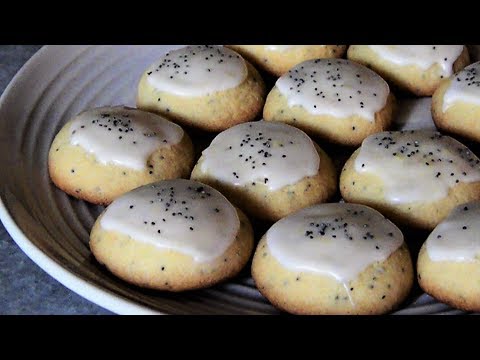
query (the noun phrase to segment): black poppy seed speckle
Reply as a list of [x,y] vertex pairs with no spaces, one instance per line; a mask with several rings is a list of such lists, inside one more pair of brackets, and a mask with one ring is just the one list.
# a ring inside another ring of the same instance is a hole
[[460,86],[475,87],[477,88],[480,87],[480,65],[478,62],[467,67],[457,74],[457,75],[456,79]]
[[[280,91],[287,96],[295,96],[302,100],[297,101],[308,109],[307,104],[310,104],[313,114],[319,110],[334,106],[334,102],[338,104],[346,102],[345,108],[360,110],[368,106],[372,106],[377,111],[385,104],[381,101],[386,97],[388,90],[381,78],[374,73],[361,67],[354,63],[347,60],[340,59],[336,66],[332,67],[327,60],[320,59],[309,61],[303,65],[295,67],[282,77],[279,80],[276,84]],[[367,89],[378,88],[378,91],[361,91]],[[378,96],[381,94],[385,96]]]
[[[277,171],[289,168],[290,164],[295,163],[302,149],[311,147],[311,153],[306,153],[307,159],[313,159],[318,155],[314,148],[305,136],[292,128],[291,133],[286,131],[284,124],[262,122],[242,124],[219,135],[215,140],[203,153],[205,159],[204,164],[207,168],[225,181],[231,181],[238,185],[250,185],[255,186],[261,183],[270,187],[276,187],[278,182],[278,175],[273,183],[268,175]],[[284,176],[284,181],[288,181],[288,177]],[[219,163],[223,164],[220,168]]]
[[[368,138],[361,149],[367,149],[364,157],[362,151],[357,158],[358,164],[365,171],[379,170],[381,162],[393,160],[401,162],[402,170],[405,166],[416,167],[424,166],[429,168],[431,179],[444,185],[451,186],[460,182],[457,172],[461,173],[462,181],[470,175],[480,176],[480,168],[477,163],[478,158],[465,146],[456,142],[452,138],[433,131],[415,130],[408,131],[386,132],[379,133]],[[450,180],[445,174],[449,174]]]
[[[351,211],[347,209],[346,213],[351,216],[358,217],[358,221],[362,223],[360,226],[357,221],[349,222],[345,222],[348,218],[343,216],[320,222],[311,222],[306,225],[304,231],[304,236],[310,239],[328,238],[330,237],[334,239],[341,236],[352,241],[356,241],[360,239],[367,241],[375,241],[380,238],[394,237],[392,232],[381,234],[375,229],[370,229],[368,222],[374,219],[370,216],[366,216],[363,211]],[[380,250],[380,246],[376,243],[374,245],[377,250]],[[338,223],[342,223],[339,227]]]
[[95,133],[103,132],[109,136],[112,140],[116,140],[123,145],[135,146],[143,137],[156,137],[160,140],[166,140],[154,131],[146,130],[146,126],[132,119],[133,114],[137,115],[136,110],[123,107],[113,107],[111,113],[103,112],[99,113],[94,110],[79,116],[72,126],[78,127],[72,132],[72,136],[76,136],[87,132],[95,131]]
[[[243,63],[242,57],[234,55],[233,51],[223,47],[211,45],[192,45],[168,53],[162,58],[146,73],[147,77],[156,76],[162,76],[166,79],[175,81],[186,82],[191,78],[192,74],[199,74],[202,72],[214,74],[222,70],[225,65]],[[227,58],[231,60],[225,62]]]

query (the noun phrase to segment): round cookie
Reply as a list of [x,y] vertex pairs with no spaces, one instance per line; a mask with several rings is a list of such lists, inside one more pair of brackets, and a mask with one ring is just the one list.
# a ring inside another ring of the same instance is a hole
[[288,312],[296,314],[383,314],[392,311],[406,298],[413,284],[413,268],[410,255],[400,230],[377,211],[363,205],[335,203],[337,204],[322,204],[301,210],[279,221],[271,227],[258,244],[252,263],[252,274],[256,285],[262,294],[275,306]]
[[286,124],[260,121],[238,125],[219,134],[204,152],[192,172],[191,178],[210,185],[220,191],[235,204],[251,216],[270,221],[275,221],[299,209],[328,200],[337,190],[337,175],[333,164],[328,155],[301,130]]
[[96,204],[107,205],[119,196],[137,187],[160,180],[189,176],[194,160],[193,144],[181,127],[157,115],[128,107],[117,106],[96,108],[83,112],[67,123],[56,136],[50,148],[48,159],[49,174],[54,184],[71,196]]
[[273,121],[284,122],[299,128],[312,135],[336,144],[358,146],[368,135],[385,130],[390,126],[395,108],[395,99],[389,88],[388,84],[376,73],[363,66],[344,59],[319,59],[304,62],[291,69],[277,81],[275,86],[268,95],[263,114],[266,121]]
[[266,93],[265,85],[261,77],[255,68],[234,51],[220,46],[206,45],[194,45],[169,52],[146,70],[141,78],[138,86],[137,103],[138,108],[164,115],[178,123],[213,132],[218,132],[240,123],[247,122],[253,120],[260,114],[263,107]]
[[228,47],[236,51],[251,62],[260,69],[262,69],[278,77],[281,76],[294,66],[307,60],[323,58],[341,58],[345,53],[347,45],[228,45]]
[[480,202],[477,201],[461,205],[454,209],[445,220],[435,228],[421,248],[417,263],[417,275],[418,281],[423,290],[435,298],[452,306],[467,311],[480,311],[480,239],[478,235],[480,231]]
[[340,188],[342,196],[346,201],[368,205],[378,210],[397,223],[424,229],[431,230],[448,215],[455,206],[470,201],[480,199],[480,160],[465,146],[456,140],[432,130],[410,130],[408,131],[384,132],[368,137],[345,164],[340,177]]
[[96,259],[118,277],[138,286],[175,292],[208,287],[238,274],[248,261],[253,250],[253,231],[247,218],[216,190],[206,185],[190,180],[178,179],[163,181],[141,187],[130,192],[115,200],[98,218],[92,230],[90,238],[90,247]]
[[347,55],[348,59],[355,61],[369,67],[378,73],[383,77],[400,88],[419,96],[431,96],[437,88],[443,79],[462,69],[471,62],[467,48],[463,45],[351,45],[348,50]]
[[432,100],[432,115],[435,123],[438,128],[445,131],[462,136],[475,141],[480,141],[480,61],[470,65],[450,78],[443,81],[433,95]]

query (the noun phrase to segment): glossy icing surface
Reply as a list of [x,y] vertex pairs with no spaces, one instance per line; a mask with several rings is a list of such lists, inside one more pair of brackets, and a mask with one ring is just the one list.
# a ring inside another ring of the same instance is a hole
[[237,186],[263,184],[273,191],[288,185],[294,184],[306,177],[317,175],[320,165],[320,158],[312,140],[302,131],[294,127],[281,123],[260,121],[237,125],[219,134],[207,149],[203,151],[203,160],[201,164],[202,172],[211,174],[220,181]]
[[234,88],[241,84],[246,78],[248,74],[246,63],[242,57],[232,50],[221,46],[207,45],[192,45],[168,53],[151,66],[147,71],[147,81],[157,90],[180,96],[191,97],[205,96],[209,94]]
[[407,131],[383,132],[372,135],[365,139],[354,163],[355,170],[360,173],[372,174],[382,179],[384,196],[389,202],[402,204],[420,201],[431,202],[445,198],[451,188],[460,183],[466,183],[480,181],[480,160],[464,145],[452,138],[431,130],[411,130]]
[[82,147],[87,152],[93,154],[98,161],[103,164],[114,164],[137,170],[146,169],[149,156],[158,148],[164,146],[169,146],[179,143],[185,134],[181,127],[157,115],[139,110],[125,107],[118,106],[97,108],[83,112],[73,119],[70,128],[71,133],[70,140],[71,144]]
[[444,112],[452,105],[457,102],[462,102],[476,105],[480,105],[480,62],[477,62],[468,66],[451,78],[451,82],[444,95],[442,109]]
[[110,205],[102,216],[100,225],[104,230],[118,232],[129,236],[135,240],[154,245],[162,250],[173,250],[193,257],[196,262],[207,262],[213,260],[224,253],[236,238],[239,229],[240,223],[236,209],[224,196],[214,189],[206,185],[190,180],[178,179],[174,180],[163,181],[138,188],[118,198]]
[[342,59],[318,59],[303,62],[291,69],[276,82],[276,86],[282,95],[286,96],[289,107],[300,106],[313,115],[327,115],[338,117],[360,116],[370,122],[374,121],[374,115],[385,106],[389,92],[388,84],[378,75],[369,69],[357,63]]
[[371,264],[384,261],[403,244],[403,235],[397,227],[374,209],[357,204],[333,203],[331,204],[322,204],[303,209],[279,221],[269,229],[266,235],[266,239],[271,255],[284,266],[293,271],[304,272],[310,272],[333,277],[339,282],[346,283],[354,279]]
[[480,260],[480,202],[477,201],[461,205],[455,208],[444,221],[439,224],[429,236],[426,243],[426,248],[431,261],[472,262],[470,261]]
[[427,70],[436,64],[440,65],[440,72],[441,76],[446,77],[452,75],[454,63],[463,51],[463,45],[368,45],[372,50],[384,59],[399,66],[404,66],[415,65],[423,70]]

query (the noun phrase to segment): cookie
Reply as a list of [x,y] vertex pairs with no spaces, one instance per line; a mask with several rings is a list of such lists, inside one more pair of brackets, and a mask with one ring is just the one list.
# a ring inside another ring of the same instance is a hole
[[219,134],[204,152],[192,172],[192,179],[208,184],[221,192],[249,215],[269,221],[275,221],[301,208],[328,200],[335,193],[337,186],[337,177],[335,169],[328,155],[301,130],[286,124],[260,121],[238,125]]
[[368,135],[388,129],[392,121],[395,105],[395,99],[389,88],[388,84],[376,73],[363,66],[347,60],[339,59],[321,59],[303,62],[290,70],[277,81],[275,86],[268,95],[263,113],[265,120],[270,121],[284,122],[299,128],[311,135],[336,144],[355,146],[359,145]]
[[480,61],[470,65],[450,78],[443,81],[432,97],[432,115],[436,125],[441,130],[454,134],[479,142],[480,140]]
[[431,230],[442,221],[455,206],[470,201],[480,199],[480,160],[464,145],[452,138],[431,130],[411,130],[407,131],[385,132],[369,136],[345,164],[340,177],[340,188],[342,196],[346,201],[368,205],[378,210],[393,221],[400,224],[428,230]]
[[236,51],[259,68],[277,77],[281,76],[294,66],[307,60],[323,58],[340,58],[345,54],[347,45],[228,45],[228,47]]
[[261,112],[264,104],[266,92],[265,85],[261,77],[255,68],[234,51],[220,46],[200,45],[186,47],[169,52],[148,68],[144,73],[138,85],[137,102],[137,108],[161,114],[182,125],[186,125],[208,131],[219,132],[237,124],[254,120]]
[[420,251],[417,264],[417,275],[418,281],[423,290],[440,301],[462,310],[480,312],[480,239],[478,235],[480,231],[480,202],[477,201],[461,205],[454,209],[444,221],[439,224],[429,236]]
[[438,87],[442,80],[449,77],[454,73],[462,69],[470,63],[469,54],[467,48],[463,45],[351,45],[348,50],[347,55],[348,59],[355,61],[371,68],[393,84],[402,89],[419,96],[431,96]]
[[55,185],[73,197],[96,204],[107,205],[119,196],[137,187],[160,180],[188,177],[193,166],[194,158],[193,146],[191,140],[181,127],[157,115],[126,107],[119,106],[96,108],[83,112],[67,123],[56,136],[50,148],[48,159],[49,176]]
[[274,306],[293,314],[383,314],[392,311],[406,298],[413,284],[413,268],[411,258],[401,231],[392,223],[375,210],[363,205],[338,203],[316,205],[299,211],[281,220],[272,226],[262,238],[255,252],[252,265],[252,274],[256,285],[260,291]]
[[141,287],[175,292],[208,287],[237,275],[247,262],[253,250],[253,232],[248,219],[221,194],[209,186],[191,180],[178,179],[163,181],[143,186],[130,192],[115,200],[98,218],[91,232],[90,241],[90,248],[96,259],[115,275],[123,280]]

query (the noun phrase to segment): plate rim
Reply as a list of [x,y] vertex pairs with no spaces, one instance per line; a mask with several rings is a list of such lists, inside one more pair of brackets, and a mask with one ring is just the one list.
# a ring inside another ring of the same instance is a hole
[[[7,207],[5,199],[8,189],[5,185],[1,187],[4,191],[4,195],[0,195],[0,219],[9,235],[20,248],[33,262],[50,276],[75,293],[93,303],[119,315],[168,315],[127,299],[120,295],[86,281],[60,265],[51,258],[31,242],[11,215]],[[27,70],[53,46],[51,45],[44,45],[20,68],[11,80],[0,97],[0,108],[4,106],[7,98],[20,79]],[[85,49],[93,45],[84,45]]]
[[[126,297],[82,278],[78,275],[64,267],[44,252],[32,242],[16,222],[7,205],[11,203],[9,199],[11,193],[12,198],[15,197],[7,185],[2,185],[0,195],[0,219],[9,235],[20,248],[33,262],[50,276],[71,291],[91,302],[118,315],[169,315],[168,313],[162,312],[141,304]],[[0,108],[4,107],[7,99],[20,81],[23,81],[25,73],[29,71],[35,63],[44,57],[49,50],[58,47],[58,45],[44,45],[34,53],[16,73],[10,81],[3,92],[0,97]],[[96,45],[73,45],[86,50]],[[397,309],[391,315],[397,311],[403,309]],[[436,302],[440,303],[437,299]]]

